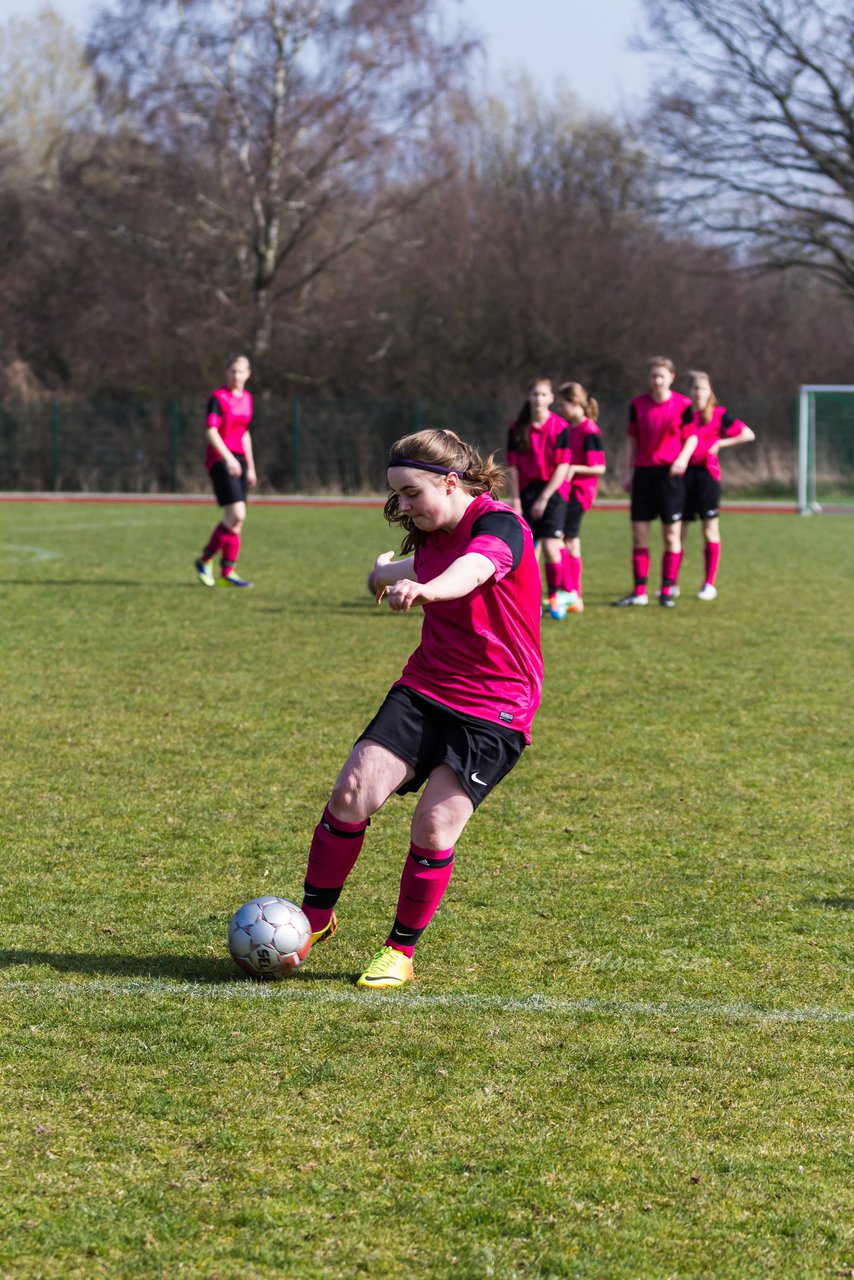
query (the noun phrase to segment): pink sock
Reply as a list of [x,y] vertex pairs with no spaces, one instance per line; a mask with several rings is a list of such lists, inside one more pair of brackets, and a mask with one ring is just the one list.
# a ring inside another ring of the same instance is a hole
[[635,587],[635,594],[645,594],[649,572],[650,553],[648,548],[635,548],[632,554],[632,562]]
[[662,561],[662,592],[669,595],[677,581],[679,569],[682,557],[682,552],[664,551]]
[[706,542],[704,550],[705,560],[705,581],[707,585],[714,585],[720,559],[721,551],[721,546],[720,542]]
[[327,805],[312,838],[304,887],[302,909],[308,918],[313,932],[323,928],[328,924],[342,888],[360,853],[369,821],[348,824],[332,815]]
[[226,526],[221,522],[214,528],[207,545],[203,550],[202,557],[206,561],[212,559],[222,546],[225,538],[229,532]]
[[581,597],[582,567],[582,559],[580,555],[578,556],[569,556],[570,572],[570,580],[572,585],[569,589],[574,591]]
[[396,919],[385,945],[393,947],[411,957],[416,943],[434,915],[450,880],[453,868],[454,848],[438,851],[421,849],[413,843],[402,871]]
[[223,573],[228,573],[233,569],[239,556],[241,539],[239,534],[229,529],[222,540],[222,554],[221,565]]
[[568,549],[564,546],[561,550],[561,583],[564,590],[571,591],[574,589],[572,585],[572,567]]
[[561,562],[554,563],[550,562],[546,562],[545,568],[547,585],[549,594],[552,594],[561,588],[562,574],[562,566]]

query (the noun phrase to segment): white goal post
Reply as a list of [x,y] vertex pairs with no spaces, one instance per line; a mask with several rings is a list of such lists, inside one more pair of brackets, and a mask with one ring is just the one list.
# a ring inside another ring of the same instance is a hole
[[[804,516],[828,510],[854,509],[854,492],[851,488],[854,457],[854,385],[832,384],[804,384],[799,387],[798,420],[798,512]],[[835,410],[828,425],[822,422],[818,409],[824,399]],[[822,484],[828,487],[830,500],[823,504],[819,490]],[[850,396],[850,406],[840,413],[840,401]]]

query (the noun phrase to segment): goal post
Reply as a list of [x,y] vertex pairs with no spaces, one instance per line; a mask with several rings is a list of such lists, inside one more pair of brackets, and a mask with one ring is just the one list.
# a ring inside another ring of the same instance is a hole
[[854,511],[854,385],[830,384],[804,384],[799,387],[798,413],[798,510],[803,516],[826,511]]

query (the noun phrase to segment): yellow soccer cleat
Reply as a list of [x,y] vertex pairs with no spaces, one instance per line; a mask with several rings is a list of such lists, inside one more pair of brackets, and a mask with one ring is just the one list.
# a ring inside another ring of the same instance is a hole
[[378,950],[365,970],[357,980],[357,987],[372,989],[380,989],[401,987],[414,979],[414,970],[412,960],[403,953],[387,945]]
[[312,947],[318,943],[331,938],[336,933],[338,926],[338,919],[334,912],[333,912],[329,922],[325,927],[312,933]]

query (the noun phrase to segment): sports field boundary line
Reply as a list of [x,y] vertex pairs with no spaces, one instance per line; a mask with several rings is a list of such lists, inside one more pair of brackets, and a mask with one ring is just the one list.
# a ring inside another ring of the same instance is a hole
[[[210,493],[184,494],[86,493],[42,491],[34,492],[10,491],[0,493],[0,503],[16,504],[145,505],[212,505],[213,499]],[[382,495],[321,495],[253,494],[250,500],[252,507],[279,506],[331,508],[344,507],[383,508],[386,498]],[[723,512],[747,514],[798,514],[797,503],[788,500],[732,499],[723,501],[721,508]],[[628,512],[629,506],[628,499],[618,498],[598,498],[594,510],[604,512]],[[829,515],[838,513],[835,508],[828,507],[824,509]]]
[[429,1009],[464,1009],[559,1016],[587,1016],[660,1019],[688,1018],[747,1022],[839,1024],[854,1023],[854,1010],[815,1007],[793,1008],[765,1007],[737,1001],[720,1003],[702,1000],[627,1001],[590,998],[567,1000],[535,994],[525,997],[507,997],[470,993],[420,994],[416,992],[364,993],[354,990],[319,990],[302,984],[299,978],[273,984],[247,982],[197,983],[154,978],[114,981],[98,980],[53,983],[0,980],[0,994],[48,996],[60,1003],[75,997],[121,996],[186,998],[225,1002],[258,1000],[279,1003],[357,1004],[366,1007]]

